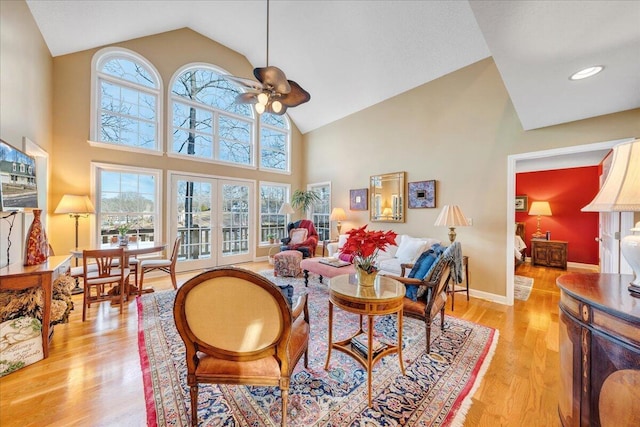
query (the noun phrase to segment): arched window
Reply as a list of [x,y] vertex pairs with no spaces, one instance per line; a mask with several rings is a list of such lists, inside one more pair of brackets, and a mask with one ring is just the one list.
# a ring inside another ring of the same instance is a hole
[[131,51],[120,48],[105,48],[95,54],[93,60],[93,74],[91,139],[97,143],[103,143],[113,147],[141,150],[161,151],[160,136],[161,104],[161,80],[156,70],[146,59]]
[[260,168],[265,169],[272,169],[280,171],[289,171],[290,133],[290,128],[287,117],[270,114],[261,114],[260,139]]
[[184,155],[193,156],[203,159],[215,160],[246,165],[253,165],[254,129],[254,115],[249,105],[236,103],[235,98],[241,91],[237,85],[223,77],[223,73],[212,67],[197,66],[185,69],[176,76],[171,85],[171,96],[172,128],[169,152]]
[[[251,105],[235,102],[236,96],[244,90],[240,86],[224,77],[228,73],[211,65],[198,64],[187,66],[176,74],[171,83],[171,127],[168,152],[173,154],[191,156],[205,160],[219,161],[249,166],[256,165],[256,114]],[[289,125],[286,118],[265,113],[260,122],[260,157],[258,165],[262,168],[283,171],[289,171]]]

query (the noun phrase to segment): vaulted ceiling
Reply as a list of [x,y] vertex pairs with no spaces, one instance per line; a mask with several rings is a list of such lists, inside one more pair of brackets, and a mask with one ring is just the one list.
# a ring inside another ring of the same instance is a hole
[[[640,107],[640,1],[454,1],[272,0],[270,7],[270,30],[269,63],[284,70],[288,78],[296,81],[312,95],[311,102],[287,111],[303,134],[490,56],[494,59],[524,129],[528,130]],[[90,1],[26,0],[53,56],[61,55],[171,30],[187,27],[244,55],[254,67],[264,66],[266,59],[266,0],[228,0]],[[586,80],[569,81],[570,74],[591,65],[604,65],[604,72]]]

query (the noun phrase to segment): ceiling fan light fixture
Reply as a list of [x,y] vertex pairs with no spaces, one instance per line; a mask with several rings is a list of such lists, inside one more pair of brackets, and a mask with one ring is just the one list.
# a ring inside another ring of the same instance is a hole
[[259,104],[261,104],[265,107],[269,100],[269,96],[265,93],[263,92],[259,94],[258,93],[257,99]]
[[276,100],[272,102],[271,107],[274,113],[280,113],[282,110],[282,104],[278,101]]
[[593,66],[585,68],[573,74],[569,77],[569,79],[574,81],[584,79],[595,75],[601,72],[604,68],[604,66],[598,65],[597,66]]
[[264,113],[265,109],[265,105],[260,103],[256,103],[255,106],[256,111],[259,115],[260,114]]

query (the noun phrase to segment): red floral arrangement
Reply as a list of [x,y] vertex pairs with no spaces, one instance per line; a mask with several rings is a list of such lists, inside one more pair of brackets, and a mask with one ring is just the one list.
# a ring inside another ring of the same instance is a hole
[[353,263],[359,268],[369,273],[376,271],[375,261],[380,250],[385,251],[388,245],[396,245],[396,240],[397,234],[392,231],[366,231],[366,225],[360,228],[354,229],[347,232],[348,236],[347,240],[342,249],[342,253],[347,254],[352,254],[354,258]]

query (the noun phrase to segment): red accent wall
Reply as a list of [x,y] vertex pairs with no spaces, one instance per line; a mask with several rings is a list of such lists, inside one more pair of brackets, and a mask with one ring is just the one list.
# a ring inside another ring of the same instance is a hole
[[[533,201],[548,201],[552,212],[552,216],[541,217],[541,230],[544,234],[547,230],[551,232],[551,240],[560,240],[568,242],[568,261],[589,264],[599,265],[598,243],[594,240],[598,235],[598,228],[599,216],[597,212],[581,212],[580,209],[589,203],[597,193],[599,189],[599,166],[584,167],[524,173],[516,173],[516,195],[527,195],[529,208]],[[530,257],[531,235],[536,232],[537,224],[537,216],[529,216],[527,212],[516,212],[516,222],[525,222],[527,253]]]

